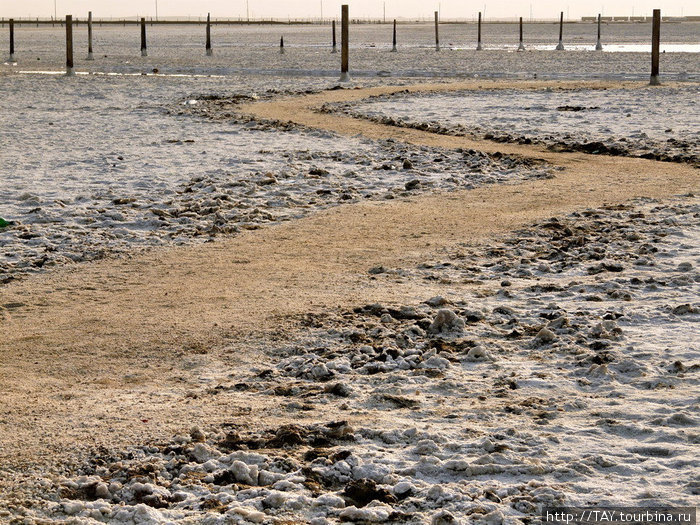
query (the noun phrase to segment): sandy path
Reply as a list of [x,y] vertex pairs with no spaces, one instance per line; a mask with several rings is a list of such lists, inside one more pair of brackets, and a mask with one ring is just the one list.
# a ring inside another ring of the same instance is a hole
[[[254,231],[211,244],[154,251],[128,259],[99,261],[34,276],[2,288],[0,319],[0,464],[11,466],[57,461],[81,444],[124,443],[165,435],[198,422],[214,424],[247,411],[181,395],[190,385],[197,385],[208,370],[233,368],[260,358],[255,336],[283,337],[283,329],[294,326],[293,316],[332,307],[346,307],[376,301],[408,303],[430,297],[430,283],[378,284],[368,278],[367,269],[373,265],[408,266],[432,257],[442,248],[458,242],[481,242],[538,219],[639,196],[660,197],[700,190],[697,170],[687,166],[636,159],[545,152],[536,148],[477,142],[316,113],[311,108],[324,102],[357,99],[393,88],[365,90],[332,91],[306,97],[256,104],[244,109],[258,116],[377,138],[391,138],[429,146],[460,147],[537,156],[565,168],[552,180],[529,181],[518,185],[492,186],[446,195],[425,195],[401,201],[349,205],[321,212],[302,220]],[[249,420],[260,422],[254,411],[267,409],[265,424],[284,415],[274,406],[275,398],[262,402],[257,397]],[[460,85],[438,85],[437,89],[464,88]],[[228,345],[247,351],[220,350]],[[241,393],[241,408],[250,401]]]

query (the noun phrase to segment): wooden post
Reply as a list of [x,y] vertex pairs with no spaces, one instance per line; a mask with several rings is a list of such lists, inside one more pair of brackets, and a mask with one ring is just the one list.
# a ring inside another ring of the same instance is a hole
[[334,18],[332,21],[332,53],[337,53],[336,29],[336,22]]
[[598,14],[597,21],[597,41],[596,45],[595,50],[599,51],[603,49],[603,47],[601,41],[601,14]]
[[9,21],[9,35],[10,41],[9,46],[10,44],[9,62],[15,62],[15,58],[14,56],[15,52],[14,31],[14,19],[10,18]]
[[285,52],[284,46],[284,42],[283,35],[280,39],[280,54],[284,54]]
[[146,27],[145,18],[141,18],[140,22],[141,26],[141,56],[144,57],[148,56],[147,50],[146,35]]
[[517,51],[522,52],[520,51],[525,51],[524,43],[523,42],[523,20],[521,16],[519,19],[519,45]]
[[652,61],[652,65],[650,81],[650,85],[655,86],[660,85],[659,76],[660,41],[660,30],[661,20],[660,9],[653,9],[652,36],[652,49],[651,53]]
[[482,48],[482,14],[480,11],[478,14],[478,29],[477,42],[477,46],[476,50],[481,52]]
[[209,12],[207,16],[206,31],[206,42],[205,46],[206,50],[206,56],[212,56],[213,54],[211,42],[211,27],[210,14]]
[[92,13],[93,12],[89,11],[88,16],[88,23],[87,21],[88,29],[88,53],[87,60],[94,60],[93,55],[93,42],[92,19]]
[[435,45],[436,51],[440,51],[439,36],[439,12],[435,10],[434,14],[435,36]]
[[345,4],[341,6],[341,73],[340,82],[346,82],[350,81],[349,70],[349,6]]
[[559,42],[556,48],[556,50],[564,50],[563,39],[563,17],[564,13],[562,11],[560,14],[559,41]]
[[74,74],[73,68],[74,64],[73,57],[73,43],[72,20],[72,15],[66,15],[66,74],[70,75]]
[[393,31],[392,48],[391,52],[397,52],[397,22],[395,18],[393,21]]

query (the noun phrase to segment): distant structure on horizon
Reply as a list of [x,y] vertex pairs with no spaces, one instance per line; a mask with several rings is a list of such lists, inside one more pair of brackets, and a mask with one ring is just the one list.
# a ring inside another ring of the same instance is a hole
[[[213,25],[266,24],[285,25],[322,24],[329,25],[340,18],[331,17],[319,18],[279,18],[217,17],[212,16],[210,22]],[[206,24],[208,18],[200,16],[158,16],[145,18],[147,25]],[[128,17],[95,17],[93,21],[97,25],[123,25],[140,24],[142,15]],[[652,22],[652,16],[602,16],[601,21],[605,23],[648,23]],[[62,25],[64,21],[53,17],[14,18],[15,25],[26,25],[31,24],[42,25],[51,24]],[[392,24],[394,19],[386,20],[382,18],[360,17],[353,17],[350,21],[351,25],[364,24]],[[482,16],[482,22],[486,24],[500,23],[509,24],[519,24],[519,16],[507,17],[488,17]],[[475,12],[472,16],[453,18],[440,18],[440,24],[454,24],[477,23],[477,16]],[[700,22],[700,15],[662,16],[662,22]],[[399,17],[394,18],[399,24],[424,23],[433,23],[433,17]],[[597,23],[597,16],[584,16],[576,19],[563,18],[566,23]],[[527,23],[554,23],[559,22],[559,16],[530,18]],[[86,17],[76,16],[73,21],[74,25],[87,23]],[[0,27],[4,27],[9,22],[9,18],[0,17]]]
[[[604,16],[600,18],[602,22],[650,22],[653,16]],[[672,16],[666,16],[662,17],[662,21],[667,22],[700,22],[700,15],[695,16],[680,16],[676,17]],[[597,22],[597,16],[585,16],[580,18],[582,22]]]

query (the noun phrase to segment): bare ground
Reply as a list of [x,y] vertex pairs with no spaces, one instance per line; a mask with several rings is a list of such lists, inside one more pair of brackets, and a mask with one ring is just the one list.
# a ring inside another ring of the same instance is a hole
[[[92,446],[135,443],[167,436],[195,424],[212,425],[234,418],[254,425],[279,423],[289,417],[274,401],[253,401],[241,393],[238,403],[222,405],[182,395],[212,369],[224,370],[261,361],[264,340],[284,338],[287,330],[299,330],[297,316],[329,308],[350,307],[375,301],[405,303],[430,296],[431,283],[387,284],[370,280],[366,269],[376,265],[407,267],[459,242],[483,244],[522,225],[577,209],[622,202],[638,196],[661,198],[700,190],[697,170],[689,166],[638,159],[548,152],[535,147],[479,142],[318,113],[312,109],[324,103],[358,99],[405,88],[342,90],[246,106],[243,110],[255,116],[373,138],[391,138],[421,145],[469,148],[538,157],[562,168],[553,180],[526,181],[517,185],[485,187],[466,192],[422,196],[400,201],[355,204],[324,211],[303,220],[251,232],[208,245],[154,251],[128,259],[108,260],[52,271],[3,287],[0,302],[0,396],[0,464],[14,469],[59,464]],[[476,82],[415,87],[422,90],[466,89]],[[519,83],[516,88],[567,87],[564,83]],[[303,417],[317,419],[323,416],[314,411]],[[489,83],[489,87],[514,85]]]

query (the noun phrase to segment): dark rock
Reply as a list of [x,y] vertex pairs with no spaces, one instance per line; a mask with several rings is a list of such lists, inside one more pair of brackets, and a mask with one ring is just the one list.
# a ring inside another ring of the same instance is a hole
[[305,443],[305,432],[303,428],[295,425],[286,425],[281,427],[280,427],[273,438],[267,442],[267,447],[272,448],[282,448],[290,446],[296,446]]
[[328,393],[335,395],[339,397],[348,397],[352,394],[352,390],[349,386],[344,383],[339,382],[331,385],[327,385],[324,390],[327,394]]
[[680,315],[693,314],[700,313],[700,309],[688,303],[677,306],[672,309],[672,313],[675,315]]
[[421,312],[417,311],[414,307],[410,306],[402,306],[399,310],[390,308],[389,307],[388,312],[394,319],[403,320],[401,319],[412,320],[424,319],[427,316]]
[[398,499],[386,489],[378,488],[375,482],[369,479],[361,479],[359,480],[354,480],[347,484],[342,495],[349,504],[353,504],[359,508],[364,507],[371,502],[375,500],[385,503],[398,503]]
[[394,404],[399,408],[417,408],[420,404],[419,402],[413,399],[408,398],[400,396],[389,394],[382,394],[380,398],[384,400]]

